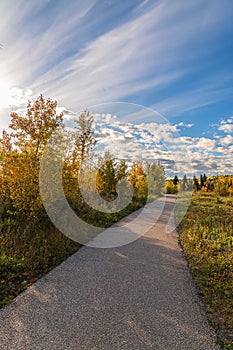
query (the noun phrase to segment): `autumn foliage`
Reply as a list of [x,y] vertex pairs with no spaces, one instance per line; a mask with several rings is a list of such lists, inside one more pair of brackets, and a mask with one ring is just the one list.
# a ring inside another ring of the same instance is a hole
[[[56,130],[64,130],[63,114],[57,112],[57,102],[40,96],[34,101],[29,101],[25,112],[12,112],[9,131],[3,131],[0,141],[0,233],[1,237],[0,246],[1,253],[0,266],[2,278],[0,293],[0,302],[5,303],[12,299],[16,294],[41,275],[59,263],[77,249],[78,243],[72,241],[63,235],[54,227],[46,213],[41,199],[39,181],[40,161],[44,153],[49,139]],[[148,187],[156,189],[155,193],[156,197],[163,192],[165,178],[163,169],[160,164],[155,163],[150,165],[139,161],[132,164],[128,163],[123,159],[117,159],[108,152],[102,157],[95,152],[96,141],[92,126],[94,117],[87,110],[79,115],[76,123],[76,127],[66,133],[69,145],[64,158],[62,176],[63,190],[70,205],[79,217],[87,222],[97,226],[106,227],[143,205],[148,198]],[[133,192],[132,200],[126,208],[116,213],[103,213],[93,208],[85,201],[80,190],[79,181],[80,170],[82,173],[82,188],[90,190],[90,183],[93,173],[96,177],[96,182],[93,191],[97,191],[101,198],[107,201],[112,201],[117,198],[117,183],[123,180],[127,182],[129,187],[133,186]],[[48,176],[54,177],[53,168]],[[55,146],[54,155],[57,151]],[[154,199],[153,195],[149,199]]]

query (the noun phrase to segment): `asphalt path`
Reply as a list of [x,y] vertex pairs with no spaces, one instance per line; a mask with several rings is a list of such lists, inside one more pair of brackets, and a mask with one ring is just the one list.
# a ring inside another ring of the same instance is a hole
[[[17,297],[14,302],[4,309],[0,310],[0,349],[9,350],[51,350],[82,350],[145,350],[149,349],[162,350],[215,350],[219,349],[215,342],[215,335],[207,321],[206,315],[178,241],[177,230],[168,233],[167,227],[171,220],[171,215],[175,205],[175,197],[168,196],[160,199],[165,204],[162,213],[157,221],[144,236],[129,244],[120,247],[110,248],[97,248],[85,246]],[[144,209],[140,221],[152,215],[156,216],[156,204]],[[120,221],[119,228],[127,222],[131,221],[137,216],[139,212]]]

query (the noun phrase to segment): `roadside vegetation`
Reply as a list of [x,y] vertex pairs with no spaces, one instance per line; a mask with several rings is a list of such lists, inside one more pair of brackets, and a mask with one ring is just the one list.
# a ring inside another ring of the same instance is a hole
[[[233,349],[233,218],[233,199],[232,195],[233,183],[233,176],[227,175],[223,176],[212,176],[209,178],[205,178],[205,182],[201,184],[203,177],[193,179],[193,187],[194,193],[188,210],[184,218],[179,225],[179,235],[182,246],[201,296],[205,304],[208,317],[210,322],[217,334],[219,344],[225,349]],[[176,218],[179,223],[179,216],[185,214],[181,212],[187,199],[183,191],[178,198],[178,202],[176,214]]]
[[[57,102],[50,99],[46,99],[41,95],[34,101],[29,101],[25,113],[12,112],[9,131],[3,131],[0,141],[0,297],[0,307],[7,305],[22,291],[77,250],[80,245],[66,237],[54,227],[44,209],[40,193],[39,178],[40,160],[44,153],[47,142],[54,131],[59,129],[64,129],[63,115],[57,113]],[[109,226],[144,205],[148,199],[148,185],[152,190],[151,201],[164,191],[165,183],[164,168],[158,163],[143,163],[139,161],[129,164],[123,159],[117,159],[108,152],[101,156],[96,152],[96,138],[92,128],[94,117],[86,110],[78,116],[76,123],[76,127],[68,132],[69,144],[63,164],[63,190],[70,205],[77,215],[87,223],[104,228]],[[115,213],[104,213],[93,208],[86,203],[79,188],[78,177],[80,169],[84,169],[86,173],[82,186],[90,191],[90,182],[88,176],[94,172],[96,176],[96,188],[99,196],[108,201],[112,201],[117,198],[116,186],[119,181],[125,180],[133,189],[133,196],[131,202],[122,210]],[[53,176],[53,171],[47,176]]]
[[[45,98],[41,95],[34,101],[29,101],[25,114],[12,112],[9,131],[3,131],[0,142],[0,307],[4,307],[22,291],[77,250],[81,245],[63,235],[51,222],[44,208],[40,193],[39,180],[40,161],[48,141],[53,132],[58,129],[64,129],[63,115],[57,113],[57,102]],[[204,174],[198,178],[188,179],[185,175],[180,181],[177,176],[166,181],[166,192],[179,195],[176,217],[179,223],[179,216],[185,208],[186,194],[189,190],[194,192],[188,211],[179,226],[180,240],[206,308],[210,322],[217,332],[219,343],[226,349],[233,349],[233,313],[233,176],[229,175],[208,177]],[[78,116],[75,129],[69,131],[69,145],[64,159],[62,175],[64,193],[70,205],[77,215],[86,222],[102,228],[108,227],[142,206],[149,200],[153,200],[162,194],[165,188],[165,173],[160,163],[148,163],[139,161],[130,163],[123,159],[117,159],[108,152],[101,156],[96,150],[97,141],[93,129],[94,117],[87,110]],[[132,200],[124,209],[113,213],[105,213],[93,208],[84,201],[78,180],[81,168],[85,175],[82,182],[82,190],[90,190],[90,175],[94,173],[96,177],[96,190],[101,198],[110,202],[117,198],[117,185],[119,181],[124,181],[133,188]]]

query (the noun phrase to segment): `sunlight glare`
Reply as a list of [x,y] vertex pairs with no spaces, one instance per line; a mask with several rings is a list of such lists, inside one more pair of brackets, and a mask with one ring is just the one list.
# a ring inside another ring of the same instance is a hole
[[12,94],[11,81],[6,78],[2,76],[0,76],[0,108],[5,108],[12,104]]
[[32,92],[30,89],[23,89],[19,87],[17,87],[15,83],[13,83],[12,79],[9,78],[5,75],[0,72],[0,109],[8,108],[13,106],[17,106],[17,107],[26,102],[31,98]]

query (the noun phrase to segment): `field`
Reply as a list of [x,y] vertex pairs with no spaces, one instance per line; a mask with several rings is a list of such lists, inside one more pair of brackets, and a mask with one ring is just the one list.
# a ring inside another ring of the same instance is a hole
[[[233,248],[233,197],[218,197],[213,194],[198,192],[193,197],[188,211],[179,226],[180,241],[202,298],[205,304],[208,317],[211,324],[216,331],[219,343],[224,349],[233,349]],[[181,197],[178,202],[176,218],[179,219],[185,199]]]

